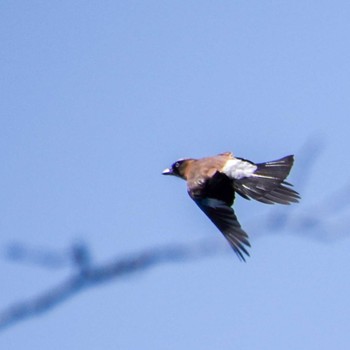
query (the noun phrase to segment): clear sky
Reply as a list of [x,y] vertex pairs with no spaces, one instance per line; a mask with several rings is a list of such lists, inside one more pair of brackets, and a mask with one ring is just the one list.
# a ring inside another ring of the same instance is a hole
[[[208,237],[223,241],[222,236],[187,196],[185,182],[160,175],[161,171],[178,158],[207,156],[226,151],[257,162],[276,159],[288,154],[296,154],[296,163],[290,178],[304,198],[299,205],[290,207],[269,206],[237,199],[234,207],[242,225],[252,238],[251,258],[244,265],[231,253],[179,264],[164,264],[140,274],[86,291],[41,316],[17,324],[0,333],[0,349],[238,349],[243,350],[348,349],[350,341],[349,214],[347,197],[341,196],[349,184],[350,165],[348,160],[350,100],[350,1],[57,1],[2,1],[0,5],[0,162],[0,248],[14,242],[50,251],[63,251],[79,239],[90,246],[95,262],[104,262],[118,255],[165,244],[193,242]],[[0,262],[1,289],[0,310],[12,303],[35,296],[63,280],[71,269],[52,270],[22,263],[14,263],[4,258]],[[288,216],[288,225],[272,230],[267,219],[276,212]],[[317,158],[310,148],[322,150]]]

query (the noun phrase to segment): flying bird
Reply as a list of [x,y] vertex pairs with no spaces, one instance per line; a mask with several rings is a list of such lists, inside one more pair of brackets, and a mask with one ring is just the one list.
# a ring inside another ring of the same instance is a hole
[[241,260],[245,261],[245,255],[249,256],[247,249],[250,245],[247,233],[242,229],[232,208],[236,193],[246,199],[253,199],[268,204],[289,204],[298,202],[300,198],[299,193],[290,188],[291,184],[285,181],[290,171],[294,161],[294,156],[290,155],[277,160],[263,163],[256,163],[242,158],[236,157],[229,151],[215,156],[198,159],[180,159],[162,172],[163,175],[172,175],[186,180],[188,194],[226,238],[237,255]]

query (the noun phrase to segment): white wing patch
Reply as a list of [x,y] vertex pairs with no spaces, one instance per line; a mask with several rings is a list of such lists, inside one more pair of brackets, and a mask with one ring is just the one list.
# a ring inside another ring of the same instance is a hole
[[257,167],[257,166],[249,162],[242,160],[234,158],[235,159],[228,160],[222,170],[222,172],[230,178],[233,179],[240,179],[245,177],[249,177],[256,171]]

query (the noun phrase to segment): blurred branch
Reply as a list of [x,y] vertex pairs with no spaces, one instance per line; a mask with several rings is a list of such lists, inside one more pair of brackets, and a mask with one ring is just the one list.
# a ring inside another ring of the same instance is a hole
[[[180,262],[206,257],[220,252],[227,251],[227,247],[221,244],[217,244],[212,241],[205,240],[191,245],[185,244],[168,246],[146,250],[127,257],[117,258],[108,263],[94,266],[91,264],[85,264],[85,257],[81,259],[80,253],[86,254],[86,250],[78,252],[78,262],[79,270],[68,277],[65,281],[54,287],[31,299],[16,303],[0,312],[0,331],[18,322],[45,312],[62,303],[76,294],[88,288],[113,280],[148,269],[161,263]],[[74,246],[73,250],[78,249]]]
[[66,267],[70,264],[70,260],[66,252],[58,253],[54,251],[50,251],[46,249],[30,248],[18,242],[14,242],[9,245],[6,249],[4,254],[7,259],[14,262],[18,262],[36,265],[51,269],[56,269]]
[[313,136],[305,142],[305,143],[297,153],[295,161],[296,161],[295,165],[293,169],[293,173],[294,183],[298,186],[298,191],[302,191],[306,186],[312,173],[312,169],[320,156],[325,146],[323,138],[317,136]]
[[85,268],[90,264],[91,258],[90,252],[86,244],[82,242],[74,243],[70,248],[60,252],[52,251],[45,249],[35,248],[29,247],[17,242],[16,242],[9,245],[6,249],[4,254],[6,258],[15,262],[30,264],[49,269],[58,269],[72,266],[77,267],[80,269]]

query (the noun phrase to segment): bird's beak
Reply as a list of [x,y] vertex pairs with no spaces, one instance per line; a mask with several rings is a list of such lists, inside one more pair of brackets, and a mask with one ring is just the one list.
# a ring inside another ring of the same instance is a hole
[[168,168],[167,168],[161,173],[164,175],[173,175],[173,173],[172,169]]

